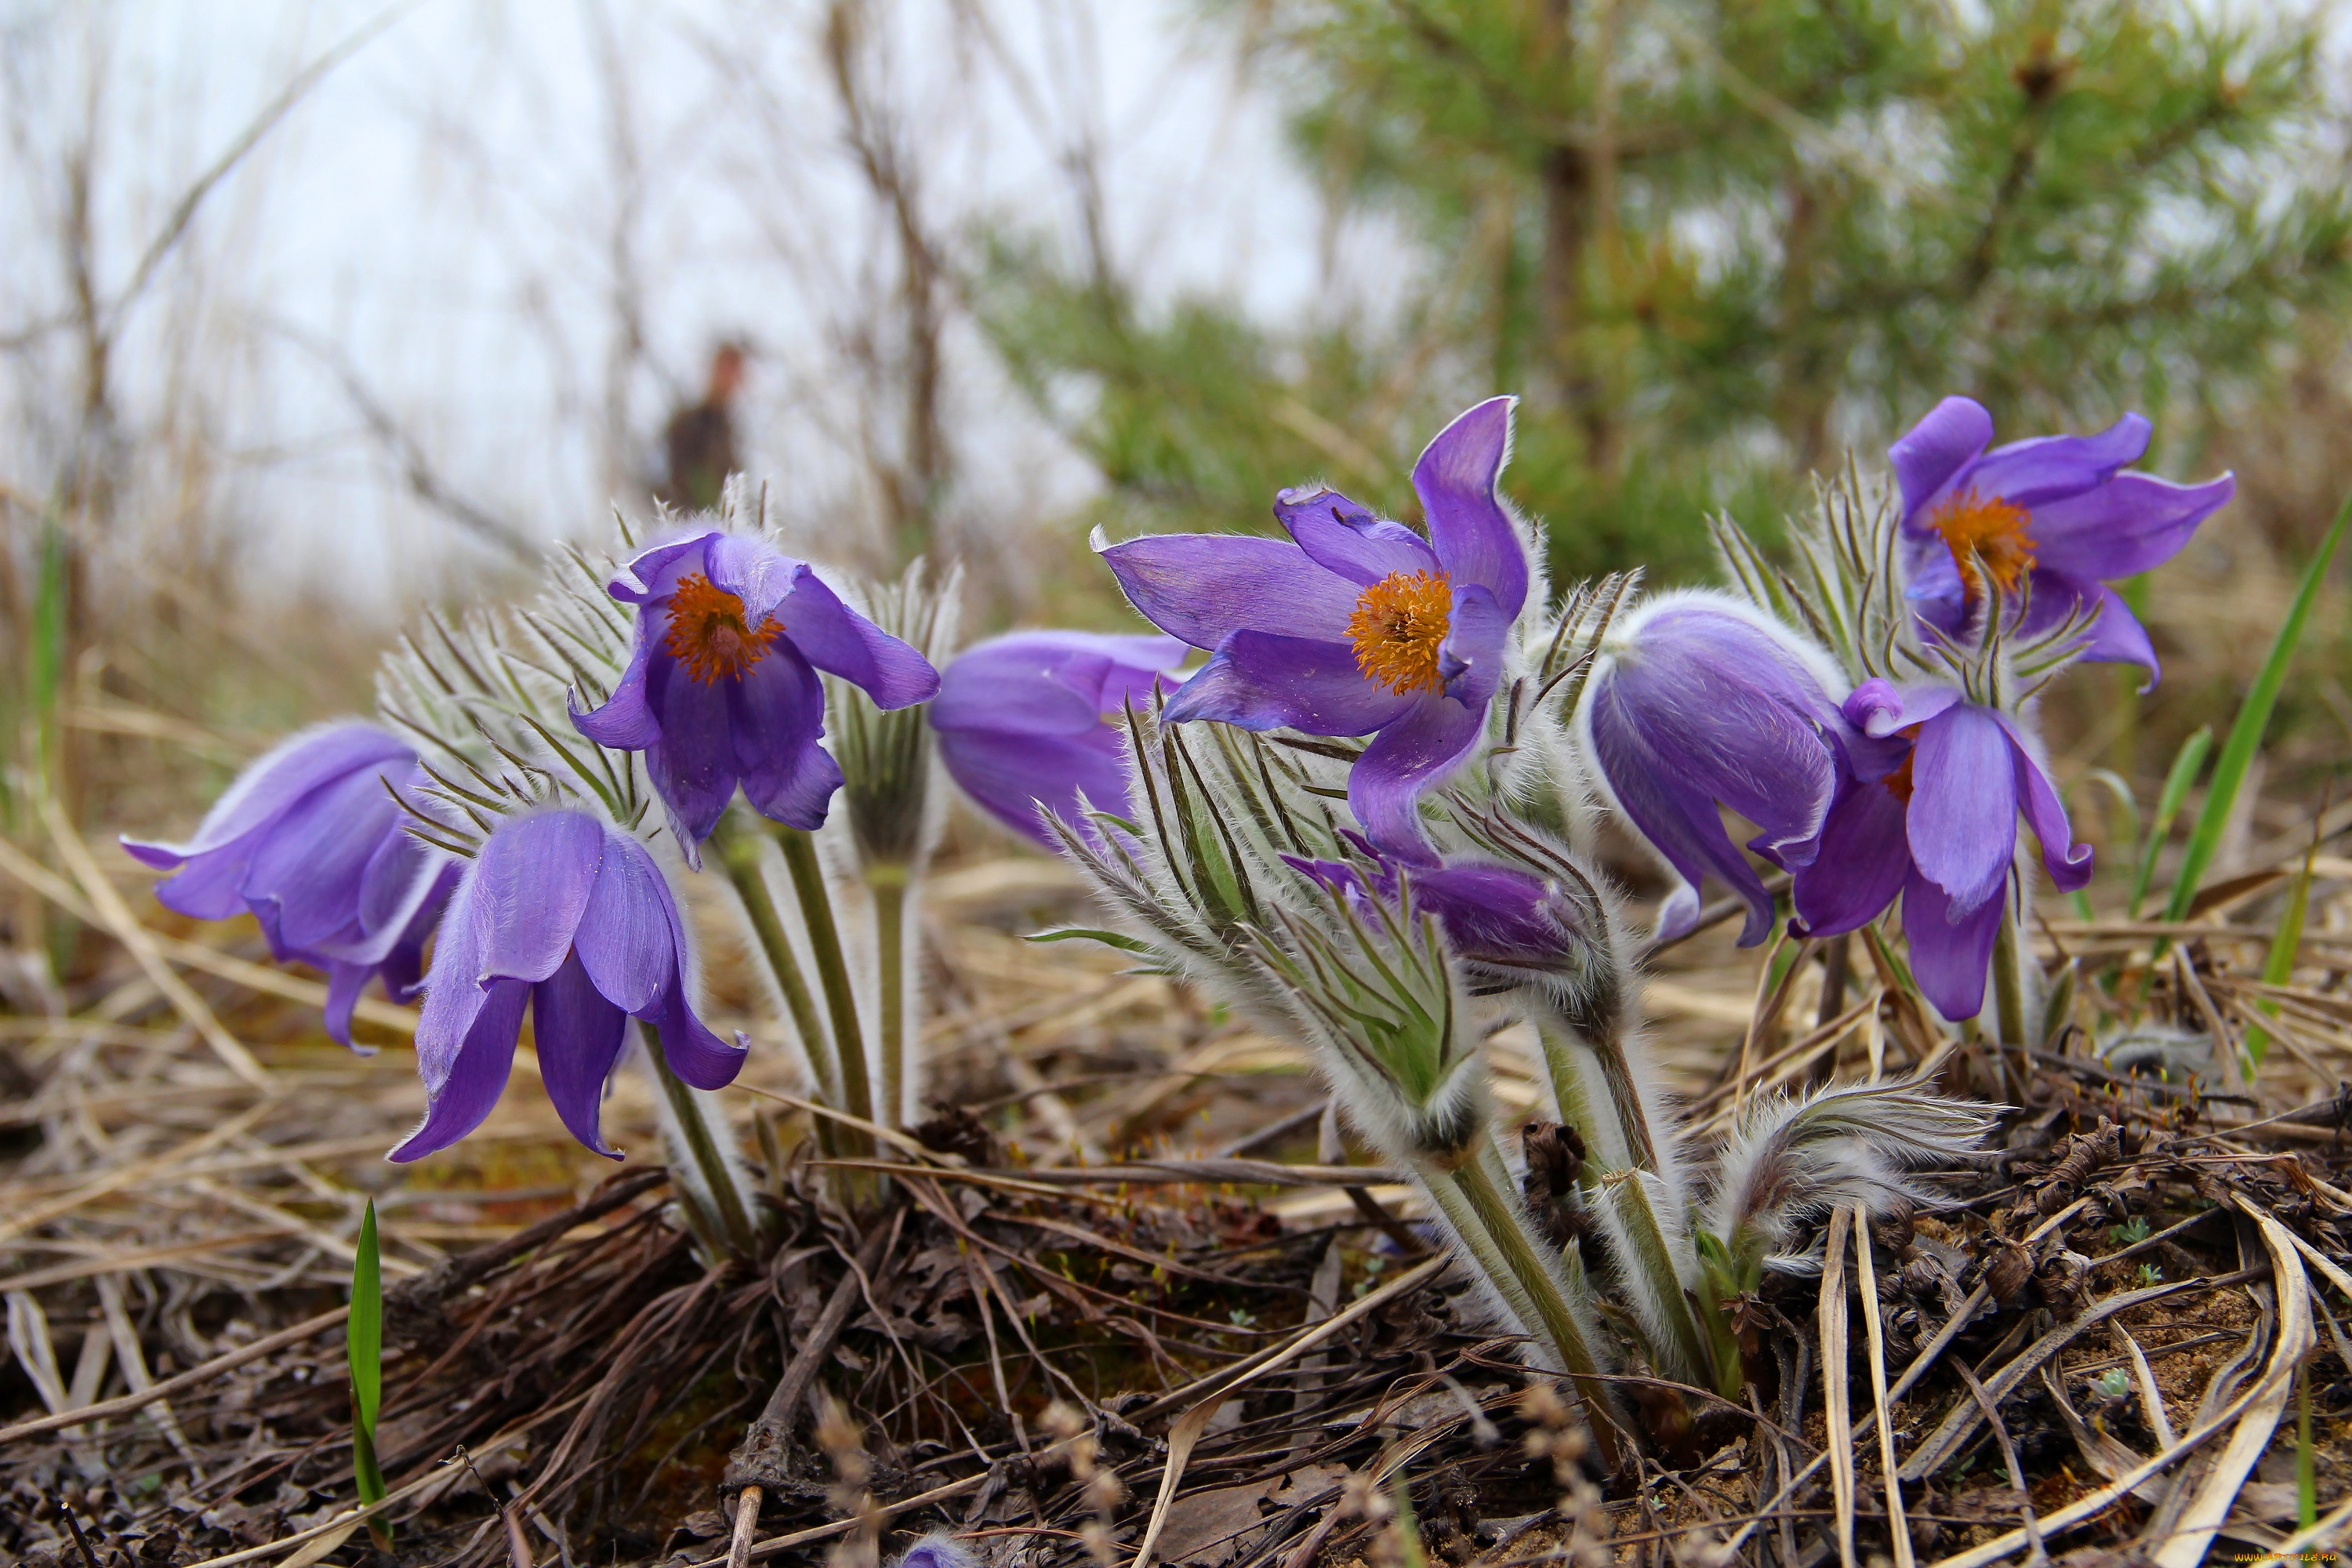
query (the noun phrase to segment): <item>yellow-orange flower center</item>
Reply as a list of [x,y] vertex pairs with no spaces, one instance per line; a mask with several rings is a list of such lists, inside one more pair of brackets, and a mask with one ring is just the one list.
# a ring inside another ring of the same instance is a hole
[[689,574],[678,580],[670,601],[668,627],[663,642],[666,648],[698,683],[711,683],[724,677],[739,677],[768,653],[783,630],[782,624],[771,618],[755,630],[747,626],[743,603],[738,595],[717,587],[701,574]]
[[1439,653],[1450,628],[1451,587],[1444,573],[1393,573],[1363,589],[1347,626],[1360,672],[1400,695],[1443,689]]
[[2027,509],[2000,498],[1983,498],[1971,489],[1940,503],[1929,519],[1930,525],[1943,538],[1962,576],[1966,602],[1972,605],[1984,593],[1981,575],[1989,574],[2001,593],[2014,594],[2036,559],[2036,544],[2027,531],[2031,514]]

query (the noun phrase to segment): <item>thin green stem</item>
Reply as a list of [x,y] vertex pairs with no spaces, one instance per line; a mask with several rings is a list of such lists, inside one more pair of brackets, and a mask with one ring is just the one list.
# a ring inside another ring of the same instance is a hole
[[[2001,1058],[2004,1078],[2008,1071],[2008,1051],[2014,1047],[2021,1068],[2034,1042],[2028,1035],[2027,995],[2018,918],[2013,900],[2005,907],[1995,942],[1992,964],[1998,1035],[1994,1048]],[[2019,1082],[2031,1080],[2030,1071]]]
[[747,1258],[757,1255],[757,1234],[733,1173],[693,1091],[668,1066],[657,1035],[648,1029],[644,1032],[646,1049],[679,1129],[682,1139],[701,1176],[716,1213],[711,1216],[716,1229],[730,1247]]
[[1467,1206],[1500,1257],[1502,1267],[1533,1310],[1534,1321],[1541,1327],[1589,1408],[1589,1420],[1595,1441],[1612,1469],[1620,1465],[1619,1435],[1611,1422],[1596,1361],[1555,1277],[1528,1231],[1524,1215],[1497,1185],[1483,1160],[1474,1157],[1450,1172],[1424,1171],[1433,1194],[1449,1186]]
[[[1601,1028],[1572,1030],[1580,1041],[1593,1053],[1630,1160],[1641,1170],[1658,1171],[1656,1146],[1620,1029],[1612,1018]],[[1559,1026],[1574,1028],[1562,1018]]]
[[[1711,1364],[1714,1358],[1691,1310],[1663,1226],[1637,1173],[1621,1170],[1604,1179],[1605,1199],[1614,1206],[1633,1256],[1625,1260],[1652,1295],[1654,1313],[1663,1320],[1672,1342],[1666,1349],[1682,1361],[1679,1373],[1694,1382],[1713,1373],[1719,1388],[1726,1370]],[[1733,1382],[1730,1395],[1737,1395],[1738,1364],[1736,1357],[1727,1374]]]
[[879,1012],[881,1070],[879,1121],[887,1127],[899,1127],[903,1115],[909,1051],[906,1004],[905,937],[910,876],[903,865],[878,864],[868,867],[866,876],[873,898],[879,983]]
[[[713,837],[712,846],[730,881],[743,904],[756,941],[773,977],[817,1080],[822,1098],[838,1106],[842,1092],[840,1070],[825,1025],[817,1009],[760,864],[761,835],[745,829],[730,816]],[[835,1123],[820,1117],[817,1129],[821,1145],[832,1153]]]
[[1592,1108],[1578,1057],[1580,1045],[1568,1037],[1556,1019],[1539,1014],[1533,1019],[1562,1123],[1577,1131],[1586,1148],[1586,1158],[1580,1176],[1586,1180],[1596,1180],[1601,1169],[1601,1157],[1606,1146],[1599,1137],[1599,1120]]
[[845,1112],[869,1121],[876,1120],[874,1100],[855,993],[829,890],[812,835],[802,829],[778,825],[773,828],[799,901],[833,1027]]

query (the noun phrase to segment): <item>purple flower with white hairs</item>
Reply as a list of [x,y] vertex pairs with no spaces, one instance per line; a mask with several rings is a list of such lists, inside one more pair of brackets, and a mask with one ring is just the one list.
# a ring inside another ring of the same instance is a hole
[[1284,856],[1286,864],[1339,893],[1392,901],[1407,888],[1414,909],[1435,916],[1444,931],[1449,948],[1475,969],[1516,978],[1528,973],[1549,973],[1572,965],[1591,945],[1585,917],[1554,881],[1518,868],[1458,859],[1433,866],[1411,865],[1377,853],[1360,841],[1370,858],[1369,868],[1345,862]]
[[278,962],[305,962],[330,976],[325,1027],[337,1041],[351,1047],[351,1019],[365,984],[378,975],[395,1001],[412,993],[421,972],[424,946],[458,872],[456,862],[405,832],[406,816],[386,787],[421,782],[415,752],[398,738],[371,724],[351,721],[298,733],[250,765],[213,806],[193,839],[178,846],[122,839],[124,847],[145,866],[172,874],[155,888],[161,903],[191,918],[221,921],[247,911],[256,916]]
[[1024,631],[978,644],[950,662],[928,713],[945,768],[967,794],[997,819],[1051,850],[1058,845],[1038,818],[1040,805],[1085,831],[1077,803],[1081,795],[1097,809],[1131,814],[1126,732],[1118,716],[1130,702],[1145,702],[1156,682],[1172,689],[1183,679],[1175,670],[1188,651],[1179,639],[1158,635],[1109,636],[1070,631]]
[[1836,934],[1868,922],[1900,894],[1912,968],[1922,992],[1948,1020],[1973,1017],[1981,1010],[1988,966],[2007,900],[2021,814],[2038,839],[2044,867],[2060,891],[2078,890],[2093,875],[2092,849],[2074,842],[2063,805],[2042,763],[2008,715],[1941,685],[1898,689],[1885,679],[1871,679],[1846,699],[1844,715],[1869,737],[1893,746],[1854,750],[1855,769],[1843,783],[1811,861],[1795,874],[1793,895],[1798,920],[1811,935]]
[[683,924],[665,877],[642,843],[582,811],[551,810],[499,821],[459,881],[440,927],[416,1037],[419,1068],[431,1102],[425,1121],[389,1158],[406,1163],[447,1147],[482,1123],[506,1086],[526,1003],[531,1007],[541,1078],[563,1123],[584,1146],[617,1159],[600,1135],[603,1089],[623,1048],[631,1016],[653,1025],[670,1068],[689,1086],[714,1089],[732,1081],[745,1057],[745,1041],[730,1048],[698,1019],[686,998],[691,963]]
[[789,558],[759,538],[711,530],[667,542],[638,553],[607,586],[614,599],[640,606],[634,655],[610,698],[593,712],[571,711],[577,729],[602,746],[645,752],[647,769],[688,853],[712,831],[740,783],[752,806],[772,819],[809,830],[821,826],[843,777],[836,761],[822,746],[825,702],[818,669],[836,675],[865,689],[881,709],[898,709],[928,700],[938,690],[939,674],[920,653],[846,605],[803,562]]
[[895,1568],[977,1568],[977,1559],[951,1533],[935,1531],[920,1538],[898,1562]]
[[1959,632],[1983,602],[1986,576],[2002,595],[2030,595],[2019,633],[2032,637],[2083,611],[2095,615],[2081,657],[2140,664],[2154,682],[2158,664],[2143,626],[2105,583],[2151,569],[2182,550],[2198,524],[2231,498],[2235,480],[2229,473],[2200,485],[2183,486],[2124,468],[2145,455],[2152,428],[2146,417],[2131,413],[2098,436],[2029,438],[1990,449],[1993,418],[1980,404],[1957,395],[1945,399],[1888,451],[1901,490],[1909,595],[1924,621],[1949,634]]
[[1370,838],[1388,852],[1423,862],[1433,858],[1418,825],[1418,800],[1474,751],[1504,668],[1510,628],[1527,600],[1531,573],[1527,538],[1496,490],[1510,447],[1511,398],[1494,398],[1460,416],[1428,445],[1411,476],[1427,520],[1427,538],[1328,489],[1283,491],[1274,508],[1292,541],[1220,535],[1162,535],[1129,541],[1102,552],[1133,605],[1160,629],[1214,655],[1168,705],[1169,721],[1214,720],[1257,731],[1288,728],[1317,735],[1373,735],[1349,778],[1349,805]]
[[1844,683],[1828,655],[1741,602],[1718,593],[1694,591],[1654,597],[1624,616],[1602,646],[1580,712],[1586,743],[1613,803],[1682,879],[1661,914],[1662,935],[1686,931],[1699,913],[1702,879],[1712,873],[1749,905],[1740,945],[1759,943],[1771,928],[1774,905],[1753,868],[1725,832],[1717,806],[1728,806],[1759,829],[1748,847],[1788,870],[1810,864],[1840,775],[1842,753],[1859,738],[1840,713],[1836,695]]

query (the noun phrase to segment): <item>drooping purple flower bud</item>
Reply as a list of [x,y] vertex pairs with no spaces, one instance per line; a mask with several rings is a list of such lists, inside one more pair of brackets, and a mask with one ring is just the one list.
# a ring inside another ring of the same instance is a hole
[[977,1559],[950,1532],[935,1531],[922,1537],[899,1558],[895,1568],[977,1568]]
[[1396,900],[1408,887],[1414,908],[1437,917],[1452,951],[1475,969],[1509,979],[1545,974],[1580,966],[1589,955],[1593,938],[1580,910],[1554,881],[1517,867],[1460,859],[1432,866],[1413,865],[1380,854],[1360,839],[1369,864],[1284,857],[1287,864],[1335,891],[1353,897]]
[[2063,803],[2042,762],[2007,715],[1939,684],[1902,689],[1875,679],[1856,689],[1844,704],[1845,715],[1879,746],[1854,750],[1855,767],[1841,789],[1811,864],[1796,871],[1793,892],[1798,919],[1811,934],[1826,935],[1856,928],[1877,915],[1899,892],[1912,969],[1923,993],[1948,1020],[1980,1013],[1991,952],[2008,899],[2021,815],[2035,835],[2046,871],[2062,892],[2079,889],[2093,874],[2093,850],[2074,841]]
[[1947,633],[1958,633],[1983,602],[1988,586],[2009,600],[2030,595],[2019,633],[2032,637],[2082,611],[2095,614],[2083,658],[2141,664],[2154,681],[2158,666],[2145,630],[2106,583],[2151,569],[2183,549],[2198,524],[2232,497],[2235,480],[2229,473],[2200,485],[2179,486],[2143,473],[2119,471],[2145,455],[2152,428],[2146,417],[2130,413],[2101,435],[2027,439],[1988,449],[1993,432],[1992,416],[1973,399],[1948,396],[1888,451],[1902,494],[1909,594],[1923,619]]
[[1740,945],[1759,943],[1771,928],[1774,906],[1759,878],[1724,830],[1717,807],[1726,805],[1759,829],[1748,847],[1790,870],[1809,864],[1838,780],[1841,750],[1853,734],[1836,706],[1844,682],[1828,655],[1740,601],[1716,592],[1693,591],[1658,595],[1622,617],[1603,646],[1580,710],[1589,749],[1612,801],[1683,879],[1661,913],[1661,934],[1675,935],[1696,921],[1703,879],[1713,874],[1748,903]]
[[823,746],[824,702],[820,669],[862,688],[886,710],[926,700],[938,690],[939,674],[921,654],[847,606],[809,567],[757,538],[711,530],[665,542],[638,553],[608,586],[614,599],[640,606],[634,657],[606,702],[590,713],[572,706],[572,721],[584,735],[609,748],[641,752],[681,842],[689,847],[710,834],[740,783],[752,806],[773,820],[810,830],[822,825],[843,774]]
[[1170,721],[1214,720],[1257,731],[1289,728],[1315,735],[1373,735],[1349,778],[1349,805],[1367,835],[1386,852],[1419,861],[1433,859],[1418,821],[1418,800],[1474,751],[1504,668],[1510,628],[1526,602],[1531,575],[1528,542],[1496,489],[1508,454],[1512,400],[1499,397],[1470,408],[1429,444],[1412,474],[1428,523],[1427,538],[1328,489],[1283,491],[1274,509],[1292,540],[1208,535],[1152,535],[1109,547],[1103,554],[1135,608],[1164,631],[1214,656],[1168,707]]
[[972,799],[1003,823],[1050,849],[1057,845],[1037,816],[1041,805],[1073,825],[1080,825],[1079,795],[1099,809],[1131,815],[1126,733],[1118,714],[1130,702],[1145,702],[1155,683],[1172,690],[1183,679],[1174,671],[1187,652],[1181,641],[1162,636],[1108,636],[1069,631],[1021,631],[978,644],[950,662],[928,714],[947,771]]
[[503,820],[491,831],[452,895],[433,958],[415,1044],[431,1106],[424,1123],[388,1157],[404,1163],[446,1148],[481,1124],[505,1088],[526,1004],[531,1008],[541,1078],[563,1123],[584,1146],[618,1159],[600,1136],[603,1088],[624,1047],[628,1016],[652,1024],[671,1070],[693,1088],[716,1089],[732,1081],[744,1058],[747,1041],[730,1047],[698,1020],[686,996],[692,964],[682,921],[665,876],[641,843],[580,811],[552,810]]
[[180,846],[122,839],[125,849],[147,867],[171,873],[155,889],[163,905],[191,918],[221,921],[248,911],[257,918],[278,961],[307,963],[330,976],[326,1026],[331,1037],[350,1047],[352,1014],[369,979],[380,975],[390,996],[404,1000],[418,983],[424,945],[458,875],[456,860],[418,842],[405,830],[406,816],[386,788],[420,782],[415,752],[398,738],[371,724],[351,721],[296,734],[249,766],[214,805],[194,838]]

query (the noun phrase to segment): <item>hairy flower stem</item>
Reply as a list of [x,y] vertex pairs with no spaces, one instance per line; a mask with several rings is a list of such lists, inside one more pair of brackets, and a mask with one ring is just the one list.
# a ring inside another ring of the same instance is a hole
[[[1563,1121],[1578,1130],[1595,1156],[1604,1148],[1622,1146],[1633,1166],[1654,1172],[1658,1169],[1655,1145],[1620,1036],[1612,1030],[1579,1030],[1558,1014],[1545,1008],[1533,1017]],[[1598,1114],[1592,1107],[1578,1053],[1588,1053],[1599,1068],[1619,1136],[1613,1142],[1595,1138]]]
[[[705,1105],[668,1066],[656,1034],[642,1030],[645,1049],[677,1126],[678,1135],[697,1168],[714,1213],[704,1216],[730,1249],[747,1259],[757,1255],[758,1236],[730,1163],[727,1159],[705,1111]],[[680,1184],[677,1190],[688,1204],[695,1203],[692,1184]]]
[[875,1103],[854,988],[830,893],[813,837],[807,831],[779,825],[774,829],[800,904],[833,1026],[842,1084],[843,1111],[868,1121],[875,1121]]
[[879,985],[880,1073],[879,1119],[883,1125],[897,1128],[904,1119],[908,1052],[906,981],[906,929],[911,878],[908,866],[884,863],[868,866],[865,876],[873,899]]
[[1727,1368],[1717,1363],[1712,1346],[1702,1335],[1649,1191],[1634,1171],[1618,1171],[1603,1178],[1608,1199],[1622,1225],[1632,1256],[1623,1261],[1641,1274],[1643,1285],[1672,1342],[1664,1348],[1680,1363],[1679,1374],[1693,1378],[1713,1374],[1719,1393],[1736,1400],[1741,1382],[1738,1359],[1735,1353]]
[[1612,1422],[1595,1360],[1555,1276],[1529,1232],[1524,1216],[1498,1184],[1484,1157],[1476,1154],[1452,1166],[1428,1158],[1416,1163],[1431,1195],[1514,1311],[1540,1331],[1584,1401],[1593,1438],[1612,1470],[1622,1464],[1622,1436]]
[[[723,821],[711,841],[730,882],[740,897],[756,941],[774,979],[817,1080],[819,1096],[837,1105],[842,1094],[841,1074],[830,1039],[760,866],[760,837],[739,825],[731,816]],[[838,1124],[820,1117],[815,1130],[821,1149],[829,1156],[837,1153]]]
[[[2013,900],[2006,906],[1995,941],[1991,968],[1999,1036],[1994,1047],[2002,1059],[2004,1079],[2008,1076],[2007,1053],[2011,1047],[2017,1052],[2021,1070],[2030,1064],[2029,1052],[2035,1042],[2027,1035],[2028,1003],[2018,918]],[[2028,1069],[2018,1081],[2022,1084],[2032,1079]]]

